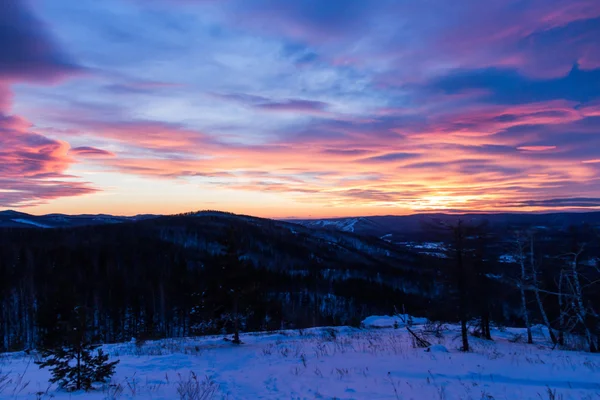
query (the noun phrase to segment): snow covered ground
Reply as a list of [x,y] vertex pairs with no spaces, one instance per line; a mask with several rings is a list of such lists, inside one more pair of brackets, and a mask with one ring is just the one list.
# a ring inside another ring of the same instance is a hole
[[[193,338],[155,341],[142,344],[128,343],[105,346],[112,356],[121,360],[111,384],[91,393],[63,393],[47,385],[48,371],[38,369],[32,358],[21,353],[0,355],[0,399],[227,399],[231,400],[246,399],[407,399],[534,399],[539,400],[600,399],[600,356],[580,352],[552,350],[540,330],[536,330],[535,345],[510,342],[523,331],[517,329],[493,330],[494,343],[471,337],[473,352],[465,354],[458,352],[459,341],[457,327],[450,326],[439,339],[430,334],[429,340],[436,345],[429,351],[413,347],[409,334],[402,328],[324,328],[243,335],[244,344],[238,347],[218,337]],[[196,388],[207,397],[182,397],[181,393]],[[387,325],[384,317],[371,318],[378,325]],[[414,326],[415,331],[423,330],[425,326]]]

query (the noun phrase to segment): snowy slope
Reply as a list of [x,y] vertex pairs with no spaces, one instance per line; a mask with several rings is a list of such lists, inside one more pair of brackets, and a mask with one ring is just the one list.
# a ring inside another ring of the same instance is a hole
[[140,345],[130,343],[105,346],[113,357],[121,360],[111,386],[105,386],[96,392],[70,394],[57,391],[46,383],[48,373],[37,369],[28,356],[17,354],[0,356],[0,399],[181,399],[179,392],[188,382],[194,382],[193,373],[197,376],[198,388],[214,394],[203,399],[413,399],[417,400],[436,399],[597,399],[600,395],[600,357],[584,353],[551,350],[538,330],[535,345],[508,342],[521,330],[493,331],[494,343],[471,338],[474,352],[466,354],[458,352],[457,331],[453,326],[439,339],[429,338],[436,345],[430,352],[412,347],[410,338],[404,329],[382,329],[326,328],[265,334],[243,334],[244,345],[237,347],[219,337],[195,338],[150,342]]
[[94,215],[70,215],[60,214],[32,215],[20,212],[10,210],[0,211],[0,228],[7,227],[12,228],[16,227],[21,228],[50,228],[71,227],[95,225],[115,224],[125,222],[136,221],[159,217],[152,215],[140,215],[128,217],[106,215],[102,214]]
[[23,224],[32,225],[36,227],[43,228],[49,228],[50,226],[33,221],[32,221],[25,219],[18,218],[16,219],[12,219],[12,221],[18,223]]

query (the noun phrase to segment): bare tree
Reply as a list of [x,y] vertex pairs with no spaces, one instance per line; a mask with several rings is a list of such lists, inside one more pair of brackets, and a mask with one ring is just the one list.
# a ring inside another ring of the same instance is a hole
[[521,305],[522,315],[526,326],[527,334],[527,342],[532,345],[533,341],[531,326],[527,304],[526,287],[528,282],[526,264],[527,257],[526,256],[526,250],[527,246],[526,241],[521,232],[517,232],[515,235],[513,245],[513,256],[519,265],[520,267],[520,277],[518,280],[517,284],[520,291],[521,299]]
[[[567,258],[567,274],[565,274],[567,287],[571,296],[568,296],[570,309],[572,310],[573,315],[577,322],[582,328],[589,346],[590,352],[598,352],[598,339],[590,326],[588,318],[590,317],[589,312],[594,310],[590,307],[589,311],[584,297],[584,285],[582,282],[584,275],[580,270],[581,266],[581,257],[586,247],[585,243],[575,245],[572,252],[565,254]],[[589,286],[597,282],[589,282],[585,286]]]
[[533,231],[529,231],[530,253],[530,263],[532,278],[532,284],[533,290],[538,307],[544,323],[548,330],[552,342],[555,346],[557,343],[557,339],[549,319],[542,302],[540,294],[540,287],[538,277],[538,266],[535,261],[534,242],[534,235]]

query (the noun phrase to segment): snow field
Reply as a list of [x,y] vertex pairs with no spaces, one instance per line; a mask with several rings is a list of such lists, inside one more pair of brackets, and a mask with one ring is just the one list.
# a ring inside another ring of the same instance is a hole
[[[48,372],[40,369],[33,363],[33,357],[20,353],[2,355],[0,359],[0,399],[204,399],[295,399],[370,399],[415,399],[534,399],[539,400],[600,399],[600,356],[581,352],[552,350],[540,329],[536,330],[535,345],[511,342],[523,333],[521,329],[493,330],[493,342],[470,337],[473,351],[465,354],[459,352],[459,334],[457,326],[449,326],[439,338],[429,333],[428,340],[434,344],[430,350],[414,348],[409,333],[403,328],[360,329],[345,327],[242,334],[243,345],[237,346],[218,337],[170,339],[140,343],[127,343],[104,346],[111,356],[121,360],[111,384],[89,393],[64,393],[47,384]],[[385,317],[371,318],[381,324]],[[415,331],[423,331],[425,326],[415,326]]]

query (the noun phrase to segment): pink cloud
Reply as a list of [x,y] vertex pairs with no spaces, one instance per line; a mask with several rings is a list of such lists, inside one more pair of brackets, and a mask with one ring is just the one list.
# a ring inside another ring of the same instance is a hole
[[104,150],[92,147],[83,146],[79,147],[73,148],[69,150],[69,154],[77,157],[92,158],[98,158],[115,157],[114,153]]
[[558,147],[555,146],[520,146],[516,148],[519,150],[533,152],[538,152],[554,150]]
[[62,121],[71,123],[75,128],[64,133],[68,135],[81,136],[92,136],[130,145],[135,148],[149,150],[163,153],[176,152],[189,154],[197,152],[200,146],[205,149],[212,145],[210,136],[198,131],[189,129],[177,124],[155,121],[137,121],[119,122],[79,119],[75,117],[65,116]]
[[74,161],[68,154],[70,146],[66,142],[52,139],[30,131],[31,124],[21,117],[0,115],[0,188],[0,207],[16,207],[39,204],[59,197],[74,196],[92,193],[96,191],[88,182],[72,181],[73,176],[64,173]]

